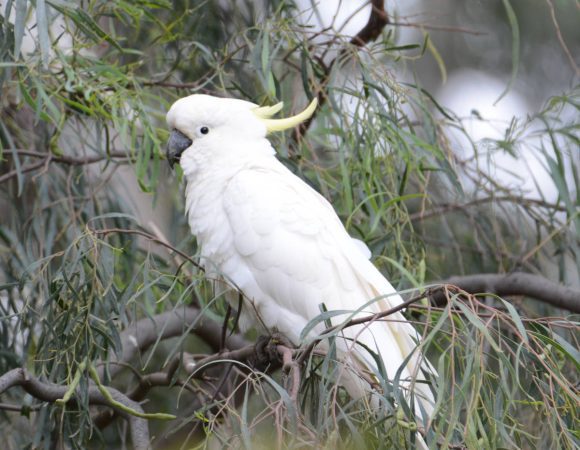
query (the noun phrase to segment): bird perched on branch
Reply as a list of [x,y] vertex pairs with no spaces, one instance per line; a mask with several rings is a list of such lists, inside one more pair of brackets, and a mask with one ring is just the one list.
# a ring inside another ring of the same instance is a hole
[[[329,202],[278,161],[266,134],[292,128],[311,117],[316,107],[316,99],[301,114],[283,119],[272,119],[282,106],[261,107],[246,101],[202,95],[192,95],[174,102],[167,115],[167,122],[171,132],[167,152],[170,165],[180,162],[186,181],[186,209],[190,227],[200,246],[200,259],[208,277],[221,280],[223,285],[242,292],[244,299],[240,319],[241,330],[255,326],[279,332],[298,345],[306,325],[321,313],[320,305],[324,304],[327,311],[343,311],[332,319],[334,326],[345,319],[388,310],[404,302],[390,283],[369,260],[370,252],[363,243],[350,237]],[[369,383],[355,374],[363,370],[376,375],[378,366],[372,353],[381,355],[389,381],[397,378],[407,392],[407,401],[413,394],[416,414],[425,421],[432,409],[432,396],[427,385],[410,381],[422,377],[420,372],[430,369],[416,349],[418,338],[416,330],[399,312],[389,317],[390,321],[377,321],[343,329],[336,341],[339,356],[347,368],[341,382],[354,398],[372,396]],[[307,339],[326,329],[322,320],[306,335]],[[228,295],[233,307],[237,307],[239,295]],[[350,315],[344,311],[356,311]]]

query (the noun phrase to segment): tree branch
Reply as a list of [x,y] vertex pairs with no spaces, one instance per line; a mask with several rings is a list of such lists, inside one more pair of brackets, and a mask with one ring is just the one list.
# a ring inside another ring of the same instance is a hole
[[[123,368],[123,364],[129,363],[138,352],[143,352],[156,342],[178,336],[188,331],[197,335],[210,345],[214,351],[219,351],[220,347],[221,325],[215,321],[206,317],[202,317],[199,309],[192,307],[181,307],[168,312],[163,313],[150,318],[144,318],[127,327],[121,334],[121,342],[122,354],[115,362],[120,364],[112,364],[109,368],[109,373],[112,379]],[[233,350],[242,349],[247,343],[240,335],[230,335],[226,340],[226,347]],[[101,366],[98,371],[99,377],[103,378],[105,368]]]
[[382,319],[401,311],[413,304],[425,298],[431,298],[435,292],[440,291],[442,287],[437,287],[426,292],[413,297],[410,299],[388,310],[352,319],[345,323],[334,326],[328,327],[318,336],[317,336],[301,354],[297,361],[301,365],[306,359],[320,341],[326,337],[328,333],[347,328],[353,326]]
[[388,16],[384,8],[384,0],[371,0],[372,8],[367,24],[358,32],[358,34],[351,39],[350,43],[356,46],[361,47],[378,38],[384,28],[389,22]]
[[48,158],[37,163],[29,165],[30,166],[23,167],[19,170],[13,170],[4,174],[4,175],[0,176],[0,184],[14,177],[18,176],[19,173],[22,174],[30,172],[41,168],[46,164],[50,162]]
[[177,254],[182,258],[190,262],[195,267],[204,272],[204,268],[192,258],[164,240],[145,231],[139,230],[116,228],[108,228],[106,229],[90,229],[95,235],[106,236],[110,234],[124,234],[141,236],[164,247]]
[[[20,155],[45,159],[49,158],[53,162],[76,166],[92,164],[106,160],[121,159],[126,159],[131,160],[137,157],[129,155],[124,151],[112,151],[104,155],[97,155],[80,158],[64,155],[58,155],[51,153],[45,153],[21,149],[16,149],[16,153]],[[11,156],[13,155],[7,152],[6,155]]]
[[[38,162],[22,168],[18,170],[15,169],[0,176],[0,184],[8,180],[21,174],[27,173],[48,165],[53,162],[73,166],[79,166],[93,164],[107,160],[109,161],[113,161],[125,160],[130,161],[135,159],[135,157],[129,156],[124,152],[119,151],[110,153],[106,155],[96,155],[91,157],[81,158],[77,158],[63,155],[61,156],[57,156],[51,153],[43,153],[25,150],[17,149],[16,152],[22,155],[37,158],[41,158],[42,160]],[[5,152],[5,155],[12,156],[10,152]]]
[[[60,399],[67,393],[68,387],[47,382],[43,382],[33,376],[24,368],[17,368],[6,373],[0,377],[0,394],[9,389],[15,386],[21,386],[27,393],[40,400],[48,402],[54,402]],[[113,408],[127,419],[130,425],[131,439],[136,450],[146,450],[150,448],[149,441],[149,433],[147,420],[128,414],[121,410],[112,406],[101,392],[97,386],[89,386],[88,391],[88,398],[89,404],[107,406]],[[116,389],[107,386],[107,388],[113,399],[127,407],[142,413],[144,412],[139,403],[135,402]],[[76,402],[74,397],[69,401]]]
[[[541,276],[520,272],[508,274],[481,274],[465,276],[455,276],[439,283],[453,285],[469,293],[491,293],[500,296],[525,296],[533,298],[556,307],[568,310],[574,313],[580,313],[580,291],[555,283]],[[433,301],[439,305],[447,302],[444,292],[437,292],[432,297]]]
[[554,26],[556,31],[557,37],[561,47],[566,55],[577,77],[580,75],[580,69],[576,63],[574,58],[567,45],[563,37],[557,18],[554,4],[552,0],[546,0]]
[[[137,353],[144,352],[156,342],[182,335],[186,332],[195,334],[211,346],[215,352],[219,352],[222,344],[221,336],[222,325],[211,319],[202,316],[198,308],[186,306],[151,317],[143,318],[123,330],[120,335],[122,354],[116,359],[112,360],[108,368],[108,375],[112,379],[131,362]],[[139,378],[139,384],[126,395],[133,400],[141,400],[152,386],[168,386],[179,365],[179,360],[174,359],[165,372],[156,372]],[[246,347],[249,343],[239,335],[231,335],[225,339],[225,347],[236,350]],[[93,420],[100,429],[106,426],[114,419],[115,415],[104,411],[94,416]],[[106,366],[102,362],[98,364],[97,372],[100,379],[104,378]]]
[[200,378],[204,370],[208,368],[213,362],[224,360],[231,360],[241,362],[248,362],[256,353],[256,343],[252,344],[248,344],[241,348],[235,350],[217,353],[203,358],[190,366],[189,371],[194,378]]

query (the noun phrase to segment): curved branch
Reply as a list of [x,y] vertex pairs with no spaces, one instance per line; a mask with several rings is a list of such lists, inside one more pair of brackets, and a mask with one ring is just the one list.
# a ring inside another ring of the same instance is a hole
[[371,0],[372,8],[367,24],[352,38],[351,43],[356,46],[361,47],[378,38],[384,28],[389,22],[388,16],[384,8],[384,0]]
[[[518,295],[530,297],[559,308],[565,309],[575,313],[580,313],[580,291],[555,283],[541,276],[520,272],[508,274],[482,274],[452,277],[439,283],[453,285],[469,293],[491,293],[500,296],[509,296]],[[436,304],[446,303],[445,294],[441,291],[432,296]]]
[[[54,402],[62,398],[67,393],[68,387],[47,382],[43,382],[33,376],[25,368],[17,368],[6,373],[0,377],[0,394],[9,389],[15,386],[21,386],[27,393],[40,400],[50,402]],[[145,419],[130,415],[119,409],[112,406],[96,385],[88,387],[88,400],[90,405],[101,405],[113,408],[127,419],[130,425],[131,438],[135,449],[140,450],[146,450],[150,448],[148,424]],[[107,389],[113,399],[127,407],[142,413],[144,412],[139,403],[135,402],[116,389],[107,386]],[[74,396],[70,401],[75,402]]]
[[[157,342],[182,335],[186,332],[195,334],[211,346],[214,351],[218,352],[221,347],[222,326],[217,322],[202,315],[201,311],[194,307],[184,307],[139,320],[122,331],[120,335],[122,354],[112,361],[108,368],[108,374],[112,380],[138,353],[145,351]],[[154,373],[141,378],[137,387],[127,394],[132,400],[141,400],[151,387],[156,386],[169,385],[173,376],[179,365],[179,360],[174,359],[166,371]],[[226,348],[236,350],[244,347],[249,344],[239,335],[231,335],[225,339]],[[102,428],[108,425],[115,417],[115,413],[101,412],[93,417],[96,427]],[[105,371],[105,365],[101,363],[97,370],[100,379],[104,379]]]
[[[221,324],[202,315],[199,309],[194,307],[182,307],[153,317],[141,319],[128,327],[121,333],[121,341],[122,355],[114,362],[123,363],[129,363],[138,352],[143,352],[156,342],[178,336],[188,331],[197,335],[211,346],[213,350],[219,351],[221,342]],[[248,344],[240,335],[232,335],[227,338],[225,343],[227,348],[234,350],[242,348]],[[109,373],[112,378],[124,367],[119,364],[110,365]],[[103,377],[105,368],[101,366],[98,371],[99,377]]]

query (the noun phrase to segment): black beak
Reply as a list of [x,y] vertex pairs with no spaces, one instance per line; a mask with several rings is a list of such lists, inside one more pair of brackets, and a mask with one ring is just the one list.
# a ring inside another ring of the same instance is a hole
[[168,143],[166,152],[166,156],[170,166],[173,169],[175,163],[179,161],[182,153],[188,148],[192,145],[192,140],[185,135],[179,131],[174,129],[171,133]]

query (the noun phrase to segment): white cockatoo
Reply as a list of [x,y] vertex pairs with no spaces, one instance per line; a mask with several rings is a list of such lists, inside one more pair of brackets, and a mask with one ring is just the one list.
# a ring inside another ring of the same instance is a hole
[[[370,253],[363,243],[350,237],[329,202],[276,159],[275,151],[266,137],[267,133],[291,128],[310,117],[316,107],[316,100],[303,112],[287,119],[271,119],[283,106],[262,107],[246,101],[202,95],[192,95],[174,102],[167,115],[167,122],[171,132],[167,152],[169,163],[180,162],[186,182],[186,209],[190,227],[200,247],[200,259],[208,277],[221,280],[231,288],[241,291],[244,299],[240,319],[241,330],[254,326],[280,332],[297,345],[307,323],[321,313],[320,305],[324,304],[327,310],[359,311],[354,317],[387,310],[404,302],[390,283],[369,260]],[[377,365],[366,347],[381,355],[389,380],[395,378],[400,367],[407,361],[399,376],[401,386],[414,395],[417,416],[425,422],[432,409],[432,397],[426,384],[407,381],[421,376],[421,370],[430,370],[416,349],[418,338],[416,330],[399,312],[389,317],[390,321],[378,321],[344,329],[341,338],[336,340],[339,356],[348,368],[342,383],[354,398],[370,393],[370,386],[352,374],[363,367],[372,374]],[[326,328],[322,322],[309,333],[310,338]],[[350,316],[346,314],[333,318],[333,324],[338,324]],[[228,299],[238,307],[238,294]]]

